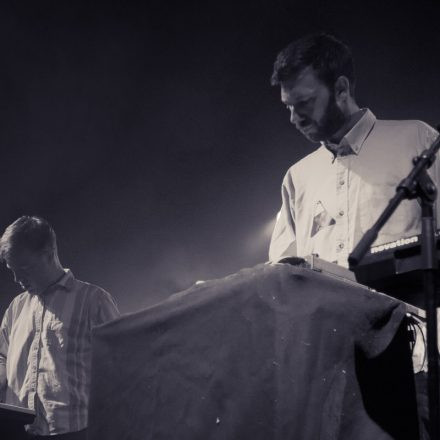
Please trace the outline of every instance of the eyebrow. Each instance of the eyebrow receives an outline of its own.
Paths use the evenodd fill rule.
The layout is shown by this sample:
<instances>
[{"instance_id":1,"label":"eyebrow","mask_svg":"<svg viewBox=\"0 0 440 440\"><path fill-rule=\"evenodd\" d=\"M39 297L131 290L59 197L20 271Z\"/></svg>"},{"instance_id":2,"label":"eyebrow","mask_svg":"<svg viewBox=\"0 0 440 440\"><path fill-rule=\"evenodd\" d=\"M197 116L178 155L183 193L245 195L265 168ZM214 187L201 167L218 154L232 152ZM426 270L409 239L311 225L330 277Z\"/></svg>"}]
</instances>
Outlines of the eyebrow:
<instances>
[{"instance_id":1,"label":"eyebrow","mask_svg":"<svg viewBox=\"0 0 440 440\"><path fill-rule=\"evenodd\" d=\"M32 266L32 264L30 264L18 266L11 265L7 263L6 266L9 269L14 271L18 269L21 270L26 269Z\"/></svg>"},{"instance_id":2,"label":"eyebrow","mask_svg":"<svg viewBox=\"0 0 440 440\"><path fill-rule=\"evenodd\" d=\"M315 99L315 97L311 96L307 96L305 97L301 97L301 98L296 100L294 105L287 100L285 100L281 99L282 104L286 105L287 106L298 106L298 104L305 103L312 100L313 99Z\"/></svg>"}]
</instances>

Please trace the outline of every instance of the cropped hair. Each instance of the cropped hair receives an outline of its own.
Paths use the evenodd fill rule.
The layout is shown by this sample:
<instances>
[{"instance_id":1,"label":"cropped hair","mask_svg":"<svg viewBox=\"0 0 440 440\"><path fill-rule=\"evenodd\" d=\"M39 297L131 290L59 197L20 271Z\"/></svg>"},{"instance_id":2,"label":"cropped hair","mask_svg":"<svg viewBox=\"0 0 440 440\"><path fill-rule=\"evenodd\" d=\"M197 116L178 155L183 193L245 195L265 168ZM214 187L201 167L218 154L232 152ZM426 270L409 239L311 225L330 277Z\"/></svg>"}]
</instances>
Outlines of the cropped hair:
<instances>
[{"instance_id":1,"label":"cropped hair","mask_svg":"<svg viewBox=\"0 0 440 440\"><path fill-rule=\"evenodd\" d=\"M355 72L353 59L350 48L344 43L332 35L325 33L309 34L292 42L278 54L275 62L271 79L271 85L279 85L281 82L293 79L303 70L310 66L315 70L319 79L331 89L339 76L346 76L350 84L350 94L354 97L355 81Z\"/></svg>"},{"instance_id":2,"label":"cropped hair","mask_svg":"<svg viewBox=\"0 0 440 440\"><path fill-rule=\"evenodd\" d=\"M56 235L51 225L43 218L36 216L22 216L9 225L6 229L0 240L0 257L3 261L12 253L17 250L21 250L25 249L35 252L40 252L49 250L55 253L57 249L56 240Z\"/></svg>"}]
</instances>

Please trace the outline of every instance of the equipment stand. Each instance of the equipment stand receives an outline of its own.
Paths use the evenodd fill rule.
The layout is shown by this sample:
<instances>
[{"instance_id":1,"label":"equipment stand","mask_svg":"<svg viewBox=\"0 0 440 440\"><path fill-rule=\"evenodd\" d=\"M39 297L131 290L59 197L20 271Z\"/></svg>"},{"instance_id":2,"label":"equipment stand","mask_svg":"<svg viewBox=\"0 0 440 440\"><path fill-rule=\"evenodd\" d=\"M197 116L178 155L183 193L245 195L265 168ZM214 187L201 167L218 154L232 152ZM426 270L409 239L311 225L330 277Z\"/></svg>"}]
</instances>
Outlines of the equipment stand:
<instances>
[{"instance_id":1,"label":"equipment stand","mask_svg":"<svg viewBox=\"0 0 440 440\"><path fill-rule=\"evenodd\" d=\"M436 278L437 266L434 215L434 206L437 196L437 190L435 184L429 176L427 170L435 160L437 153L440 148L440 136L429 148L413 160L414 167L406 178L396 187L396 193L371 229L368 230L348 258L350 267L356 266L376 239L379 231L399 205L402 200L418 198L421 205L422 217L422 265L427 323L428 378L429 414L429 430L431 440L440 439L439 390L439 375L437 331L437 319Z\"/></svg>"}]
</instances>

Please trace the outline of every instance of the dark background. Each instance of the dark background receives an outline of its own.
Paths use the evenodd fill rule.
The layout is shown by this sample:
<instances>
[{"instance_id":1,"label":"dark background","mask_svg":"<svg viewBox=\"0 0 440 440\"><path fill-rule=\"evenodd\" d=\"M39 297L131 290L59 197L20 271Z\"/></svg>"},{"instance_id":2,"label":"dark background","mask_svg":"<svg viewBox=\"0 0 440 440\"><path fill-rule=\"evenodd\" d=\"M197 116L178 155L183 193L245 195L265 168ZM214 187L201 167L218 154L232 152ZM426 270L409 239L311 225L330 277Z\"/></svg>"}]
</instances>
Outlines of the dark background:
<instances>
[{"instance_id":1,"label":"dark background","mask_svg":"<svg viewBox=\"0 0 440 440\"><path fill-rule=\"evenodd\" d=\"M137 311L189 286L197 280L221 277L265 260L274 217L280 205L280 181L289 166L313 148L289 124L288 113L279 102L279 91L268 84L275 54L289 42L307 32L322 30L331 31L351 44L357 65L357 97L359 105L370 107L379 119L422 119L434 126L440 122L440 37L437 2L420 1L405 6L398 2L371 2L256 0L211 2L129 1L32 1L2 1L0 8L0 133L1 231L21 214L37 214L47 218L57 231L61 261L79 278L101 285L115 296L122 312ZM0 268L0 313L18 291L5 267Z\"/></svg>"}]
</instances>

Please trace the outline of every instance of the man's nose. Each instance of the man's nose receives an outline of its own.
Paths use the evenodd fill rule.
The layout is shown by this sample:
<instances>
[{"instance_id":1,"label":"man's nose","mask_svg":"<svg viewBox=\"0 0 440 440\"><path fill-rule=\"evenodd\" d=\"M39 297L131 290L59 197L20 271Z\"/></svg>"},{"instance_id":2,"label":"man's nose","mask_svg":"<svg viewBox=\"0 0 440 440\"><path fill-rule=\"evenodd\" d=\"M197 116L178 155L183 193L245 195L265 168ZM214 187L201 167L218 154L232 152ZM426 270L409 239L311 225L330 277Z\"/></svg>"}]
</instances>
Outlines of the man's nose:
<instances>
[{"instance_id":1,"label":"man's nose","mask_svg":"<svg viewBox=\"0 0 440 440\"><path fill-rule=\"evenodd\" d=\"M290 111L290 122L294 125L298 125L299 122L303 119L301 115L296 112L294 108L291 108Z\"/></svg>"},{"instance_id":2,"label":"man's nose","mask_svg":"<svg viewBox=\"0 0 440 440\"><path fill-rule=\"evenodd\" d=\"M21 277L14 272L13 271L14 281L14 282L19 283L22 281Z\"/></svg>"}]
</instances>

